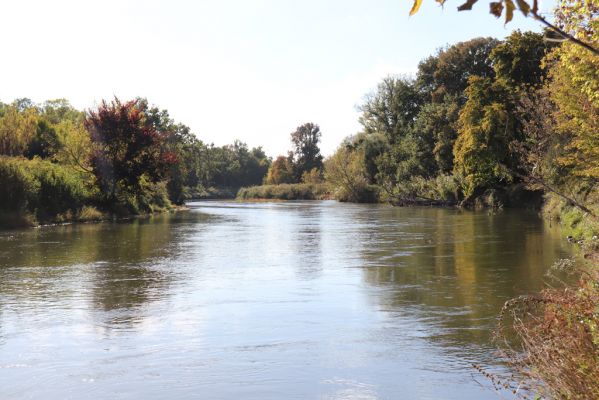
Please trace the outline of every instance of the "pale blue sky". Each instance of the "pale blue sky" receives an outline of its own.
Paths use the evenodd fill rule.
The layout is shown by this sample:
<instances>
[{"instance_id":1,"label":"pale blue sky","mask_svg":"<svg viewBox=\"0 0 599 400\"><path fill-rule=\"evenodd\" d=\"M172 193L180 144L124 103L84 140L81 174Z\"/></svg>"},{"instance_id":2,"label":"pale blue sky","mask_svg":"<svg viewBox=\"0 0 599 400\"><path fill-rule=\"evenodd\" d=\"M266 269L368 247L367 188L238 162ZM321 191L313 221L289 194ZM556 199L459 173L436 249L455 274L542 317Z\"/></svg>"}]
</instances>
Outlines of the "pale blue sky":
<instances>
[{"instance_id":1,"label":"pale blue sky","mask_svg":"<svg viewBox=\"0 0 599 400\"><path fill-rule=\"evenodd\" d=\"M442 46L480 36L504 37L515 29L540 31L540 24L518 14L508 26L488 14L488 0L483 0L470 12L456 12L459 1L448 0L443 10L432 0L426 0L418 14L408 18L411 0L221 0L217 1L149 0L118 1L44 0L3 0L0 18L0 35L3 39L0 68L0 101L9 102L18 97L28 97L36 101L66 97L78 108L89 108L103 98L141 96L169 111L175 119L188 125L202 140L220 145L240 139L252 146L263 145L269 155L275 156L289 149L289 134L298 125L311 121L320 124L323 134L322 152L329 155L344 137L359 130L357 104L385 75L414 73L420 60ZM552 1L540 4L543 11L551 12Z\"/></svg>"}]
</instances>

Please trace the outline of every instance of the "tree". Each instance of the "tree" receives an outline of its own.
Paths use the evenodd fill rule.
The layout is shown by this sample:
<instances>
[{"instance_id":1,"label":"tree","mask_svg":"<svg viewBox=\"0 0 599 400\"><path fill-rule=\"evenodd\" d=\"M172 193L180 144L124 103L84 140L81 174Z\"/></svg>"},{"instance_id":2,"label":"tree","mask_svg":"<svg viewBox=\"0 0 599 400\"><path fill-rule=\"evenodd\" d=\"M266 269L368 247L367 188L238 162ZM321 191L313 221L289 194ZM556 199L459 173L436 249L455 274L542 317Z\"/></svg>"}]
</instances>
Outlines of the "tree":
<instances>
[{"instance_id":1,"label":"tree","mask_svg":"<svg viewBox=\"0 0 599 400\"><path fill-rule=\"evenodd\" d=\"M509 171L511 166L510 159L509 143L513 140L513 118L508 111L505 104L506 88L497 82L492 82L489 78L471 77L467 92L468 100L460 112L458 137L454 146L454 173L464 178L464 192L467 201L479 190L511 181L512 177Z\"/></svg>"},{"instance_id":2,"label":"tree","mask_svg":"<svg viewBox=\"0 0 599 400\"><path fill-rule=\"evenodd\" d=\"M118 192L124 190L136 193L140 191L140 180L142 176L150 182L155 183L165 178L169 166L176 162L176 157L174 153L166 151L163 145L172 132L159 130L146 115L148 105L138 99L122 103L117 97L109 103L103 100L97 110L89 110L85 121L85 125L90 135L92 143L92 153L91 162L94 174L103 192L112 200L116 200Z\"/></svg>"},{"instance_id":3,"label":"tree","mask_svg":"<svg viewBox=\"0 0 599 400\"><path fill-rule=\"evenodd\" d=\"M296 180L292 162L291 161L290 157L286 157L280 154L272 163L269 168L264 182L265 184L274 185L286 183L292 183L296 182Z\"/></svg>"},{"instance_id":4,"label":"tree","mask_svg":"<svg viewBox=\"0 0 599 400\"><path fill-rule=\"evenodd\" d=\"M394 144L401 136L405 135L413 122L419 110L421 103L421 98L412 79L391 76L383 79L378 85L375 91L366 96L365 101L359 108L362 113L359 119L364 128L366 134L378 133L382 134L386 137L390 144Z\"/></svg>"},{"instance_id":5,"label":"tree","mask_svg":"<svg viewBox=\"0 0 599 400\"><path fill-rule=\"evenodd\" d=\"M437 103L445 101L445 96L451 96L457 98L461 106L465 101L464 91L468 85L469 76L494 77L493 65L489 57L492 51L500 42L496 39L490 38L477 38L467 41L458 43L447 48L439 50L436 55L427 58L419 63L416 81L416 85L421 94L428 100Z\"/></svg>"},{"instance_id":6,"label":"tree","mask_svg":"<svg viewBox=\"0 0 599 400\"><path fill-rule=\"evenodd\" d=\"M299 126L295 131L291 133L291 140L293 148L293 153L295 157L294 162L294 167L296 179L299 180L304 172L309 171L315 168L322 171L323 163L323 158L320 153L319 142L322 135L318 125L310 122Z\"/></svg>"},{"instance_id":7,"label":"tree","mask_svg":"<svg viewBox=\"0 0 599 400\"><path fill-rule=\"evenodd\" d=\"M369 196L368 185L368 179L364 163L364 160L359 151L353 151L347 143L341 145L334 154L325 161L325 177L328 183L332 185L335 189L335 196L338 200L354 202L367 201L371 201L373 196Z\"/></svg>"},{"instance_id":8,"label":"tree","mask_svg":"<svg viewBox=\"0 0 599 400\"><path fill-rule=\"evenodd\" d=\"M30 143L36 135L38 130L38 119L37 110L33 107L26 107L16 102L11 105L5 106L0 115L0 154L10 156L23 156L27 149Z\"/></svg>"},{"instance_id":9,"label":"tree","mask_svg":"<svg viewBox=\"0 0 599 400\"><path fill-rule=\"evenodd\" d=\"M437 172L445 174L450 173L453 168L453 146L457 137L457 122L460 109L456 98L451 96L446 96L444 101L439 103L429 103L423 106L415 121L413 129L413 135L420 138L424 152L422 162L427 165L427 169L431 174Z\"/></svg>"},{"instance_id":10,"label":"tree","mask_svg":"<svg viewBox=\"0 0 599 400\"><path fill-rule=\"evenodd\" d=\"M506 84L516 89L524 85L531 86L537 86L542 83L546 75L546 70L542 66L542 62L547 53L555 46L555 44L546 42L541 34L530 32L525 32L515 31L507 37L505 41L497 45L490 53L489 59L493 66L497 79L504 80Z\"/></svg>"}]
</instances>

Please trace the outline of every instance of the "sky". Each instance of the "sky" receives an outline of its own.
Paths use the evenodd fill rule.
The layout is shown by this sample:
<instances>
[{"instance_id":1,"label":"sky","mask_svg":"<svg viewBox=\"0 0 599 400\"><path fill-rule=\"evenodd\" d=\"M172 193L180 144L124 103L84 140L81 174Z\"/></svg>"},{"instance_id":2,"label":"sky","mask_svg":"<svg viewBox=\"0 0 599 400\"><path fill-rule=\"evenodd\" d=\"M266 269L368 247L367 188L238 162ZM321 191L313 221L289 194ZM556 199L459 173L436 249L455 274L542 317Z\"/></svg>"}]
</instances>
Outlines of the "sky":
<instances>
[{"instance_id":1,"label":"sky","mask_svg":"<svg viewBox=\"0 0 599 400\"><path fill-rule=\"evenodd\" d=\"M78 0L2 0L0 19L1 54L0 71L0 101L7 103L24 96L40 103L47 99L66 98L78 109L93 108L101 99L146 97L149 102L169 111L172 118L187 125L204 142L224 145L238 139L252 147L261 146L273 157L290 149L290 133L303 122L319 123L322 133L322 154L330 155L344 138L360 130L357 107L384 76L414 74L419 61L446 45L480 36L503 38L516 29L541 31L540 24L519 14L507 26L488 13L488 0L482 0L469 12L456 12L461 1L448 0L443 8L431 0L426 0L418 13L409 18L410 0ZM555 3L551 0L541 3L540 9L549 13Z\"/></svg>"}]
</instances>

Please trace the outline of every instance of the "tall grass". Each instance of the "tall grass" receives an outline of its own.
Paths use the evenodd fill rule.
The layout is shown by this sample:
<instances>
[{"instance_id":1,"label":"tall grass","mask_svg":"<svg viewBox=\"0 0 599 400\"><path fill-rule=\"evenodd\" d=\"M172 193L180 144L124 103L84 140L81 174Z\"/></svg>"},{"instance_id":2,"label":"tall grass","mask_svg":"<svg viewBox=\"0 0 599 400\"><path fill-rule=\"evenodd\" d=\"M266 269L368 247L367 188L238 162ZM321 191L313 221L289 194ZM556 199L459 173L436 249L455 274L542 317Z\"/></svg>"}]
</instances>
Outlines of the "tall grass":
<instances>
[{"instance_id":1,"label":"tall grass","mask_svg":"<svg viewBox=\"0 0 599 400\"><path fill-rule=\"evenodd\" d=\"M325 184L302 183L300 184L289 184L269 185L255 186L240 189L237 194L237 199L243 200L260 199L296 200L315 200L329 198L330 194L329 187Z\"/></svg>"}]
</instances>

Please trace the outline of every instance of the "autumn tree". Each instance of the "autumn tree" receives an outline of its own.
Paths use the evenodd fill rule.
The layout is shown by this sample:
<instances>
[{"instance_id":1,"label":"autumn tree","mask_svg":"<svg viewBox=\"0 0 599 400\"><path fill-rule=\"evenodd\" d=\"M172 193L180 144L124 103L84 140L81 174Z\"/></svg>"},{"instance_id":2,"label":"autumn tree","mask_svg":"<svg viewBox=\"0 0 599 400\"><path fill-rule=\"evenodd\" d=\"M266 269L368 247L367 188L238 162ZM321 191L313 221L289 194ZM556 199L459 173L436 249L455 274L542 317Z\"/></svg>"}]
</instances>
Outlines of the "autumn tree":
<instances>
[{"instance_id":1,"label":"autumn tree","mask_svg":"<svg viewBox=\"0 0 599 400\"><path fill-rule=\"evenodd\" d=\"M291 156L287 156L279 155L271 164L264 181L265 184L274 185L286 183L293 183L297 181L295 175Z\"/></svg>"},{"instance_id":2,"label":"autumn tree","mask_svg":"<svg viewBox=\"0 0 599 400\"><path fill-rule=\"evenodd\" d=\"M166 139L170 136L171 132L159 130L146 116L147 105L139 100L123 102L116 98L110 102L103 100L97 109L88 111L85 122L88 131L92 142L92 151L91 162L94 173L102 191L111 201L115 201L120 191L140 192L141 177L150 182L157 182L165 178L168 166L176 162L176 155L171 152L166 151L163 145Z\"/></svg>"},{"instance_id":3,"label":"autumn tree","mask_svg":"<svg viewBox=\"0 0 599 400\"><path fill-rule=\"evenodd\" d=\"M504 184L511 181L509 144L513 139L513 118L509 113L504 99L508 96L503 85L497 83L488 78L471 77L467 92L468 100L460 112L459 121L459 132L454 147L454 173L463 177L464 185L463 190L467 200L481 190L496 185Z\"/></svg>"}]
</instances>

